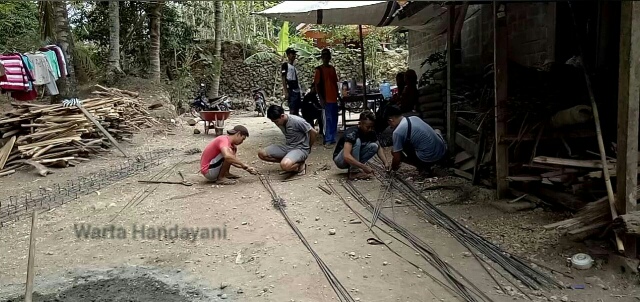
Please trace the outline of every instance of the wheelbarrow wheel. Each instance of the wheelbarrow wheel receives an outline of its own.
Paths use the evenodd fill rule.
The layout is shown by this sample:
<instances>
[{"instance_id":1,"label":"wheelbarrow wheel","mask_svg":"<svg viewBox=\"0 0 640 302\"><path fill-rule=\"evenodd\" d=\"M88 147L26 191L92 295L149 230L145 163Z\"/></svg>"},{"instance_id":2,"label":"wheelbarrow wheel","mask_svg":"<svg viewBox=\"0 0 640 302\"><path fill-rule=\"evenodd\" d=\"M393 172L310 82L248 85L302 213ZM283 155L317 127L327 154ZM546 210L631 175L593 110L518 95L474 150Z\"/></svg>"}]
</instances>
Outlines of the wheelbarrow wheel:
<instances>
[{"instance_id":1,"label":"wheelbarrow wheel","mask_svg":"<svg viewBox=\"0 0 640 302\"><path fill-rule=\"evenodd\" d=\"M190 112L193 117L196 118L200 118L200 110L198 108L192 107L191 108Z\"/></svg>"}]
</instances>

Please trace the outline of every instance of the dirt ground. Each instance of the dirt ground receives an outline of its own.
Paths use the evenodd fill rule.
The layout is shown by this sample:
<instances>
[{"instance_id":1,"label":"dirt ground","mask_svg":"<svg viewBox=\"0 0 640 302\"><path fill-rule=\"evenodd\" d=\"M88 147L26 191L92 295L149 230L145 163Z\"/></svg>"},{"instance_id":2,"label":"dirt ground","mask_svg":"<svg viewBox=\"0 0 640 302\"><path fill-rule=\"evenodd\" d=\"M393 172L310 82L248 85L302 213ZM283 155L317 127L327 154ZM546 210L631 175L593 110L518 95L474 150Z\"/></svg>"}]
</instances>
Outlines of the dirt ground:
<instances>
[{"instance_id":1,"label":"dirt ground","mask_svg":"<svg viewBox=\"0 0 640 302\"><path fill-rule=\"evenodd\" d=\"M270 196L257 178L242 171L235 172L242 177L239 184L232 186L219 186L206 183L198 173L200 154L187 155L184 151L195 148L203 149L214 136L194 135L193 128L178 120L171 136L147 131L124 145L130 154L165 148L177 148L177 152L158 166L40 215L37 225L35 280L36 301L338 301L336 296L313 258L271 203ZM357 204L337 182L344 171L336 169L331 160L332 151L316 143L311 153L306 176L292 181L281 182L277 165L261 162L257 157L258 149L276 141L283 141L283 135L269 120L251 113L236 113L227 122L227 129L239 123L250 128L250 137L239 148L239 158L273 178L274 190L287 201L287 212L306 238L357 301L459 301L426 275L435 270L407 248L390 238L384 238L389 246L425 270L418 270L383 246L366 244L371 236L365 224L349 223L357 217L334 195L328 195L316 187L328 178L358 212L366 216L372 215ZM505 214L487 205L494 195L491 190L471 186L464 180L452 177L421 180L409 169L402 168L407 178L419 188L437 185L454 186L454 189L424 190L425 197L449 215L508 251L573 275L574 279L554 274L566 286L584 285L584 289L527 292L534 301L639 301L638 278L622 275L601 261L593 268L583 272L565 267L566 258L578 252L587 252L586 245L573 243L551 231L544 231L543 225L562 219L563 215L542 210ZM395 209L385 208L384 212L432 246L442 258L464 274L495 301L529 300L504 279L498 279L508 292L504 294L476 261L453 237L426 221L416 209L407 205L398 192L394 192ZM0 229L0 301L19 301L24 291L29 241L29 219L23 219ZM125 161L116 151L77 167L56 170L54 175L42 178L29 171L22 171L9 177L0 178L0 194L5 196L45 187ZM149 229L172 228L184 228L220 230L224 238L150 239ZM89 225L100 228L113 226L127 232L126 238L78 238L77 228ZM179 180L178 171L182 171L194 186L142 184L138 180L146 179L166 168L174 169L164 180ZM357 181L356 186L372 201L379 193L380 181ZM146 189L151 194L112 220L124 206ZM147 238L133 238L134 229L139 229L146 224Z\"/></svg>"}]
</instances>

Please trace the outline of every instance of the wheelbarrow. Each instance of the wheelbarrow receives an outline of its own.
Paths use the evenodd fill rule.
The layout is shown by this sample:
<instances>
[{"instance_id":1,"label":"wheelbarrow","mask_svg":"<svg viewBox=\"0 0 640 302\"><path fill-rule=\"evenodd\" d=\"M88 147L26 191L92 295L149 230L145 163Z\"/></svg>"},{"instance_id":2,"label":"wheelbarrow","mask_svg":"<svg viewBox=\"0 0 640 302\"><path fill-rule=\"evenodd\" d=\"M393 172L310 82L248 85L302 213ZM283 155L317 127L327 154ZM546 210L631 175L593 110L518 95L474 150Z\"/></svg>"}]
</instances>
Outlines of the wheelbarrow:
<instances>
[{"instance_id":1,"label":"wheelbarrow","mask_svg":"<svg viewBox=\"0 0 640 302\"><path fill-rule=\"evenodd\" d=\"M207 134L211 128L215 129L215 135L218 136L223 134L224 126L224 122L229 118L231 111L200 111L199 113L202 121L204 121L204 133Z\"/></svg>"}]
</instances>

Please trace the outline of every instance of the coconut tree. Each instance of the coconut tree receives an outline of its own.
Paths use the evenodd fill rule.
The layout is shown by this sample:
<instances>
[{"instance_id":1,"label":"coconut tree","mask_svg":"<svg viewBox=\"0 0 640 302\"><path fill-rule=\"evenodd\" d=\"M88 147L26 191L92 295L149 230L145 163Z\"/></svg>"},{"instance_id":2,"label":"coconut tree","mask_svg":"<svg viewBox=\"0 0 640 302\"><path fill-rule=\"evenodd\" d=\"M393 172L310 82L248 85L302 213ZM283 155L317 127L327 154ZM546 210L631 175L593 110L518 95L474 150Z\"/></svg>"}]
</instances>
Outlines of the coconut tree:
<instances>
[{"instance_id":1,"label":"coconut tree","mask_svg":"<svg viewBox=\"0 0 640 302\"><path fill-rule=\"evenodd\" d=\"M109 69L107 75L109 81L114 81L116 76L122 73L120 62L120 29L119 6L119 1L109 1L109 20L110 24L109 29L110 29L109 46L109 54L108 63Z\"/></svg>"},{"instance_id":2,"label":"coconut tree","mask_svg":"<svg viewBox=\"0 0 640 302\"><path fill-rule=\"evenodd\" d=\"M164 1L158 1L149 3L149 21L150 41L149 60L150 64L149 77L153 80L159 82L161 73L160 68L160 26L163 4L164 6Z\"/></svg>"},{"instance_id":3,"label":"coconut tree","mask_svg":"<svg viewBox=\"0 0 640 302\"><path fill-rule=\"evenodd\" d=\"M60 94L52 101L58 101L61 99L77 97L76 64L74 53L74 43L68 18L67 1L44 1L39 3L41 37L46 41L52 42L60 46L64 54L68 73L68 77L63 77L59 82L59 88Z\"/></svg>"},{"instance_id":4,"label":"coconut tree","mask_svg":"<svg viewBox=\"0 0 640 302\"><path fill-rule=\"evenodd\" d=\"M222 1L214 1L214 34L213 75L211 91L210 92L213 97L217 97L219 94L219 89L221 73L222 60L221 53L222 31L222 25L223 21L222 12Z\"/></svg>"}]
</instances>

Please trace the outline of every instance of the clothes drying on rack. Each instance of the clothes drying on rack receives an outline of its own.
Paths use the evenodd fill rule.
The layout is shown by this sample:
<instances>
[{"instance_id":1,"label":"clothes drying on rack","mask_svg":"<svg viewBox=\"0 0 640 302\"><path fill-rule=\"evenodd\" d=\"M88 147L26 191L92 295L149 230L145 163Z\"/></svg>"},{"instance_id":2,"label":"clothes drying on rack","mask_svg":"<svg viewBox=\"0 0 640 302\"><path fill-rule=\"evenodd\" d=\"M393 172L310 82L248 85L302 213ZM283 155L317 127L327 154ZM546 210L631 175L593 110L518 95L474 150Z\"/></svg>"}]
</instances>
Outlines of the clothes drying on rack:
<instances>
[{"instance_id":1,"label":"clothes drying on rack","mask_svg":"<svg viewBox=\"0 0 640 302\"><path fill-rule=\"evenodd\" d=\"M56 82L59 78L68 76L67 64L61 48L55 45L47 45L38 51L32 52L26 54L12 53L0 55L0 90L4 93L10 93L13 98L20 101L29 101L37 98L37 92L34 86L45 86L51 95L58 95L59 93Z\"/></svg>"}]
</instances>

